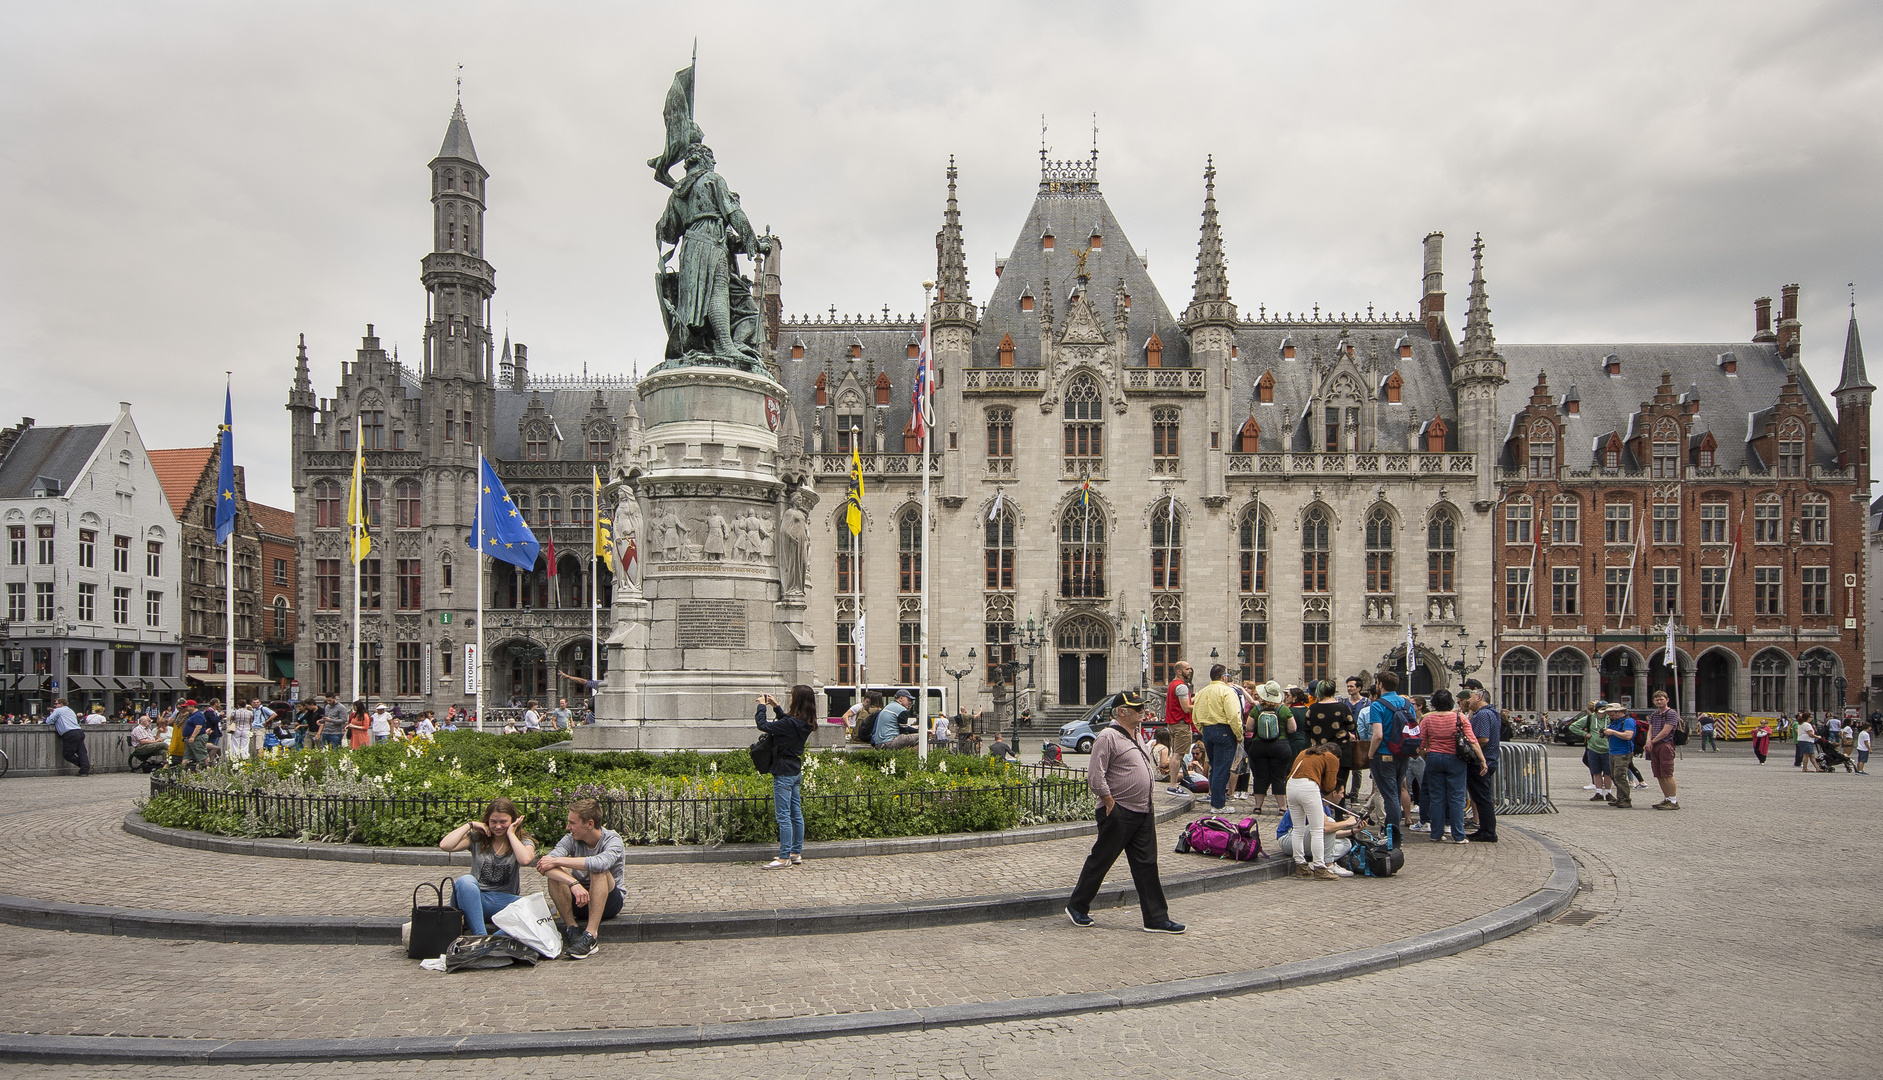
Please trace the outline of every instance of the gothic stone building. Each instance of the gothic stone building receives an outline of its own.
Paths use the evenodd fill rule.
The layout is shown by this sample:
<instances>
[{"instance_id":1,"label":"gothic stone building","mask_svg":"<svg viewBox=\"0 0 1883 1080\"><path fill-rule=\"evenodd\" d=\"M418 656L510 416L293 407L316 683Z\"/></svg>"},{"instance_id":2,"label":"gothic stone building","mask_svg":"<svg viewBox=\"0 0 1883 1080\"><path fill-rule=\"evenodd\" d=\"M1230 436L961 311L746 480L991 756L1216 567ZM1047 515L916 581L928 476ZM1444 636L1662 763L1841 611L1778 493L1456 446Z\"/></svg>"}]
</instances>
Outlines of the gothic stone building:
<instances>
[{"instance_id":1,"label":"gothic stone building","mask_svg":"<svg viewBox=\"0 0 1883 1080\"><path fill-rule=\"evenodd\" d=\"M1675 694L1683 710L1774 714L1858 704L1866 689L1865 534L1870 472L1868 441L1870 396L1854 312L1849 322L1834 415L1803 373L1796 285L1783 289L1779 324L1773 329L1769 298L1755 303L1755 333L1750 344L1510 345L1501 350L1512 373L1538 373L1527 394L1513 381L1502 389L1499 476L1504 492L1497 552L1499 673L1502 701L1511 709L1562 714L1598 697L1644 706L1657 688ZM1668 622L1675 630L1677 669L1664 661Z\"/></svg>"}]
</instances>

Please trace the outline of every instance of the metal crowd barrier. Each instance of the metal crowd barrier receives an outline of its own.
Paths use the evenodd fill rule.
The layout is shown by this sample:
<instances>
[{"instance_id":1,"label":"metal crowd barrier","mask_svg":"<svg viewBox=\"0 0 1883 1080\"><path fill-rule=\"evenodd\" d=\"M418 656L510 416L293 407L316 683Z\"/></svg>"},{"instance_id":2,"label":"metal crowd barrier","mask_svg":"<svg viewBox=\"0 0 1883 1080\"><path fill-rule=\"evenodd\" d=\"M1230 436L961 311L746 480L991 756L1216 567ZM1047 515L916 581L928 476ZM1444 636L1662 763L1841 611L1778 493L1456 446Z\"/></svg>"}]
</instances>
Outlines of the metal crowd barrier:
<instances>
[{"instance_id":1,"label":"metal crowd barrier","mask_svg":"<svg viewBox=\"0 0 1883 1080\"><path fill-rule=\"evenodd\" d=\"M1500 744L1498 768L1492 778L1498 814L1537 814L1558 812L1549 798L1548 754L1546 745L1540 742L1508 741Z\"/></svg>"}]
</instances>

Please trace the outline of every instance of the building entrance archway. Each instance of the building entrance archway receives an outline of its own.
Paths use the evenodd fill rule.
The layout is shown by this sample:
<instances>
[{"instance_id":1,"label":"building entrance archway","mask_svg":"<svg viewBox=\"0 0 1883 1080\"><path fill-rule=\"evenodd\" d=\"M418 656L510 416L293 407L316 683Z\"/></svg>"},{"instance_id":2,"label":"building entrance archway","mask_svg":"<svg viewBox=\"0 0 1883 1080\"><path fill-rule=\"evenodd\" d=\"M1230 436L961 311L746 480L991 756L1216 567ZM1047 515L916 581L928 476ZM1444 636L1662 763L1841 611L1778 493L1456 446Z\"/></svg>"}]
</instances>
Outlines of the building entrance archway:
<instances>
[{"instance_id":1,"label":"building entrance archway","mask_svg":"<svg viewBox=\"0 0 1883 1080\"><path fill-rule=\"evenodd\" d=\"M1108 664L1112 642L1111 627L1094 615L1077 615L1063 622L1054 637L1058 648L1058 703L1062 705L1091 705L1102 701L1108 692Z\"/></svg>"}]
</instances>

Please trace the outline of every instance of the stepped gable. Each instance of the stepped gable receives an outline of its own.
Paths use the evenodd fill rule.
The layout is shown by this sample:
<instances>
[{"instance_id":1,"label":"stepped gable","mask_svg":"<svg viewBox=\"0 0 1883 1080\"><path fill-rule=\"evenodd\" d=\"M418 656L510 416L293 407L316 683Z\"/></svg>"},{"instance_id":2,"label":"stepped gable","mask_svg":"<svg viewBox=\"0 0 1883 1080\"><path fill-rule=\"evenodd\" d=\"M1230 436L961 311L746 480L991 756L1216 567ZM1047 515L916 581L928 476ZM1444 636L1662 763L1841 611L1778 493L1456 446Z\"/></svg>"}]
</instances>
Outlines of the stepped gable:
<instances>
[{"instance_id":1,"label":"stepped gable","mask_svg":"<svg viewBox=\"0 0 1883 1080\"><path fill-rule=\"evenodd\" d=\"M1127 368L1145 365L1145 345L1155 331L1163 339L1162 367L1189 367L1189 344L1098 187L1095 155L1092 162L1043 162L1041 182L1033 204L1007 254L974 340L972 358L975 367L997 367L1000 341L1010 334L1014 343L1014 366L1040 367L1040 317L1049 285L1056 330L1062 330L1069 299L1077 283L1078 254L1096 233L1102 245L1086 259L1087 294L1104 325L1111 326L1116 283L1122 278L1131 302L1124 352ZM1033 310L1022 310L1022 298L1030 293L1034 300ZM1043 238L1053 236L1053 249L1045 250Z\"/></svg>"},{"instance_id":2,"label":"stepped gable","mask_svg":"<svg viewBox=\"0 0 1883 1080\"><path fill-rule=\"evenodd\" d=\"M1763 430L1763 419L1783 390L1789 369L1776 344L1735 342L1654 344L1499 344L1498 348L1513 372L1546 371L1565 388L1573 383L1580 398L1579 413L1566 424L1563 469L1587 470L1599 462L1598 439L1613 430L1626 439L1633 434L1642 403L1654 397L1664 370L1689 383L1698 396L1700 415L1713 431L1717 445L1715 462L1721 470L1736 470L1750 463L1757 469L1767 467L1749 454L1748 440ZM1801 379L1800 389L1814 419L1811 464L1834 465L1836 420L1815 386ZM1530 398L1529 380L1514 379L1499 389L1498 407L1501 417L1521 415ZM1612 354L1620 361L1621 373L1616 377L1605 374L1605 359ZM1729 374L1718 361L1725 352L1735 355L1734 371ZM1507 445L1513 431L1506 429L1499 434Z\"/></svg>"},{"instance_id":3,"label":"stepped gable","mask_svg":"<svg viewBox=\"0 0 1883 1080\"><path fill-rule=\"evenodd\" d=\"M1320 450L1315 429L1306 412L1339 364L1346 366L1341 347L1343 329L1352 348L1351 371L1370 401L1378 405L1377 450L1387 453L1420 449L1418 431L1435 417L1442 417L1451 430L1457 429L1457 412L1442 343L1434 341L1411 311L1398 318L1367 318L1357 313L1291 313L1272 317L1264 309L1234 326L1236 357L1231 363L1232 428L1253 414L1261 429L1260 448L1263 452ZM1274 379L1273 403L1261 404L1256 385L1266 372ZM1385 383L1395 371L1400 376L1400 403L1389 403ZM1292 344L1295 358L1284 359L1284 349ZM1408 357L1398 355L1402 343L1411 350Z\"/></svg>"}]
</instances>

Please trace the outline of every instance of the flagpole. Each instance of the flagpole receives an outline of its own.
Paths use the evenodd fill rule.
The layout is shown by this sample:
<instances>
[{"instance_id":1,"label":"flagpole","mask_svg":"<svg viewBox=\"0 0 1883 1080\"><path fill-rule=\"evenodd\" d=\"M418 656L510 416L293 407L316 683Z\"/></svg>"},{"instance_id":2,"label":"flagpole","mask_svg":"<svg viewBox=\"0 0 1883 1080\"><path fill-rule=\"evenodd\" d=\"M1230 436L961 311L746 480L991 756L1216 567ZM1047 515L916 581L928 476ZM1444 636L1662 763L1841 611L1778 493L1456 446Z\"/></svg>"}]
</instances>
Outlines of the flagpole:
<instances>
[{"instance_id":1,"label":"flagpole","mask_svg":"<svg viewBox=\"0 0 1883 1080\"><path fill-rule=\"evenodd\" d=\"M482 511L483 503L482 497L484 458L481 444L478 451L478 467L474 483L474 495L478 509L475 515L476 582L477 600L476 631L476 655L472 673L475 689L475 726L478 731L484 730L484 710L483 706L485 678L483 672L485 664L484 641L485 622L484 615L484 531L486 524Z\"/></svg>"},{"instance_id":2,"label":"flagpole","mask_svg":"<svg viewBox=\"0 0 1883 1080\"><path fill-rule=\"evenodd\" d=\"M229 532L224 542L225 558L226 617L225 684L224 715L228 715L234 711L234 655L235 651L233 570L235 529L232 519ZM228 471L233 478L233 443L231 426L232 418L229 409L232 373L226 373L225 404L225 430L222 438L221 453L230 460L223 462L219 471ZM249 734L243 731L240 735L245 745ZM219 490L218 499L224 497L224 492ZM233 480L228 493L232 496Z\"/></svg>"},{"instance_id":3,"label":"flagpole","mask_svg":"<svg viewBox=\"0 0 1883 1080\"><path fill-rule=\"evenodd\" d=\"M600 487L598 470L592 467L591 525L590 593L591 627L591 669L589 680L598 680L599 645L598 640L598 577L600 553Z\"/></svg>"},{"instance_id":4,"label":"flagpole","mask_svg":"<svg viewBox=\"0 0 1883 1080\"><path fill-rule=\"evenodd\" d=\"M932 282L924 281L924 319L921 348L923 371L918 383L919 402L916 407L922 423L922 543L920 552L921 586L920 649L920 710L918 759L925 762L928 755L931 718L927 695L929 683L930 499L930 450L932 415L929 407L933 360L931 354L930 327L931 320L930 297Z\"/></svg>"},{"instance_id":5,"label":"flagpole","mask_svg":"<svg viewBox=\"0 0 1883 1080\"><path fill-rule=\"evenodd\" d=\"M352 495L355 520L351 523L351 547L349 554L354 567L353 588L352 701L348 704L361 701L360 615L361 565L359 538L366 518L366 509L363 498L363 444L361 440L363 432L361 419L356 414L356 466L353 472Z\"/></svg>"},{"instance_id":6,"label":"flagpole","mask_svg":"<svg viewBox=\"0 0 1883 1080\"><path fill-rule=\"evenodd\" d=\"M1726 566L1726 575L1722 590L1721 602L1717 605L1715 627L1716 632L1720 627L1725 607L1730 595L1730 584L1742 535L1744 511L1742 506L1742 513L1736 528L1732 546Z\"/></svg>"}]
</instances>

